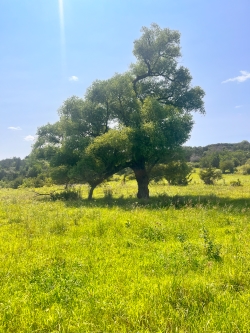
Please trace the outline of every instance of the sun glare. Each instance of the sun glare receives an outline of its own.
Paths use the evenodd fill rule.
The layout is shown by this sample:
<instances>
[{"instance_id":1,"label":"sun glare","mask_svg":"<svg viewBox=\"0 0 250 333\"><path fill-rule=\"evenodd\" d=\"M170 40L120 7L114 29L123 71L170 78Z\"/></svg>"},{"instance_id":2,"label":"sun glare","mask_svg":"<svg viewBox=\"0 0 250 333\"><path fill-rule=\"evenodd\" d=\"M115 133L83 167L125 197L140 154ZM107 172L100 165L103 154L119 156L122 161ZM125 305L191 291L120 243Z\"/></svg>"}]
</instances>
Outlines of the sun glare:
<instances>
[{"instance_id":1,"label":"sun glare","mask_svg":"<svg viewBox=\"0 0 250 333\"><path fill-rule=\"evenodd\" d=\"M61 46L61 56L62 68L62 72L63 76L65 76L66 68L66 60L65 43L65 39L64 22L64 13L63 4L63 0L58 0L59 4L59 10L60 24L60 28Z\"/></svg>"}]
</instances>

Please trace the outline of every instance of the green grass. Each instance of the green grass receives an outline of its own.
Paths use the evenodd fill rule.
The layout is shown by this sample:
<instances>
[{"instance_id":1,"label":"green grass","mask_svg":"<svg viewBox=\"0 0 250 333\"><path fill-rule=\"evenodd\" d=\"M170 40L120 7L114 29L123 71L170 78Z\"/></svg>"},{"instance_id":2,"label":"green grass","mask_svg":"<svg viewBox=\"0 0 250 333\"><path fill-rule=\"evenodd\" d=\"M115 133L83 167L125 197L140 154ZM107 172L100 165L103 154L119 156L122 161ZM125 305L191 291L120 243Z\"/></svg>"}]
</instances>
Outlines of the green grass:
<instances>
[{"instance_id":1,"label":"green grass","mask_svg":"<svg viewBox=\"0 0 250 333\"><path fill-rule=\"evenodd\" d=\"M46 196L36 196L32 190L20 190L0 189L0 332L149 332L192 332L250 332L250 253L249 249L250 195L250 176L227 175L213 187L201 184L197 174L193 174L193 182L186 187L171 187L163 183L150 185L151 200L139 201L135 198L136 184L133 180L123 184L119 181L113 181L96 189L93 202L89 202L85 199L69 201L52 201ZM230 187L230 181L239 179L244 186ZM56 188L44 188L35 190L40 193L48 193ZM87 186L82 186L83 198L87 197Z\"/></svg>"}]
</instances>

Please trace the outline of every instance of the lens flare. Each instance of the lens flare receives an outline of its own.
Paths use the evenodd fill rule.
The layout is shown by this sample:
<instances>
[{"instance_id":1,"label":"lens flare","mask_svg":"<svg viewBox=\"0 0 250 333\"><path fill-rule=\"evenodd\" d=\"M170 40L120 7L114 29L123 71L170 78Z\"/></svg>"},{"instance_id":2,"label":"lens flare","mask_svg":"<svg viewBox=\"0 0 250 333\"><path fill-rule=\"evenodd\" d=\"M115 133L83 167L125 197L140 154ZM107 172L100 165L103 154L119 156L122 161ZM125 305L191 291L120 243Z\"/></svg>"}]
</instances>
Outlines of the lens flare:
<instances>
[{"instance_id":1,"label":"lens flare","mask_svg":"<svg viewBox=\"0 0 250 333\"><path fill-rule=\"evenodd\" d=\"M63 0L58 0L59 2L59 10L60 24L60 28L61 46L61 54L62 72L62 73L65 78L66 68L66 58L65 43L65 39L64 22L64 15L63 4Z\"/></svg>"}]
</instances>

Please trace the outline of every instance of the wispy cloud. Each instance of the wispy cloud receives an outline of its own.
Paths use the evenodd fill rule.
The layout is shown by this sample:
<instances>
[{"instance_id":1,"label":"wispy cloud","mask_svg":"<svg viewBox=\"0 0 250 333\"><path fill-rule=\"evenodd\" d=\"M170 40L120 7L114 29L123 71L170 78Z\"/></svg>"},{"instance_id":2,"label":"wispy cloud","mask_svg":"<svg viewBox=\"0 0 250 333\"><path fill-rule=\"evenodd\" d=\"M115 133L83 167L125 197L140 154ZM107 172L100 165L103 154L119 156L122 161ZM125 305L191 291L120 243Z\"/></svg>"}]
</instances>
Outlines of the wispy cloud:
<instances>
[{"instance_id":1,"label":"wispy cloud","mask_svg":"<svg viewBox=\"0 0 250 333\"><path fill-rule=\"evenodd\" d=\"M250 79L250 72L244 71L240 71L241 75L238 76L233 78L230 78L224 81L221 82L224 83L233 82L235 81L239 83L243 82L249 79Z\"/></svg>"},{"instance_id":2,"label":"wispy cloud","mask_svg":"<svg viewBox=\"0 0 250 333\"><path fill-rule=\"evenodd\" d=\"M70 78L69 76L69 81L77 81L80 79L76 76L71 76Z\"/></svg>"},{"instance_id":3,"label":"wispy cloud","mask_svg":"<svg viewBox=\"0 0 250 333\"><path fill-rule=\"evenodd\" d=\"M36 138L36 136L29 135L23 138L25 139L23 140L28 141L34 141Z\"/></svg>"},{"instance_id":4,"label":"wispy cloud","mask_svg":"<svg viewBox=\"0 0 250 333\"><path fill-rule=\"evenodd\" d=\"M8 128L8 129L13 130L21 130L21 127L17 126L19 127L15 127L11 126L9 127Z\"/></svg>"},{"instance_id":5,"label":"wispy cloud","mask_svg":"<svg viewBox=\"0 0 250 333\"><path fill-rule=\"evenodd\" d=\"M239 105L235 106L235 108L240 108L244 106L242 105Z\"/></svg>"}]
</instances>

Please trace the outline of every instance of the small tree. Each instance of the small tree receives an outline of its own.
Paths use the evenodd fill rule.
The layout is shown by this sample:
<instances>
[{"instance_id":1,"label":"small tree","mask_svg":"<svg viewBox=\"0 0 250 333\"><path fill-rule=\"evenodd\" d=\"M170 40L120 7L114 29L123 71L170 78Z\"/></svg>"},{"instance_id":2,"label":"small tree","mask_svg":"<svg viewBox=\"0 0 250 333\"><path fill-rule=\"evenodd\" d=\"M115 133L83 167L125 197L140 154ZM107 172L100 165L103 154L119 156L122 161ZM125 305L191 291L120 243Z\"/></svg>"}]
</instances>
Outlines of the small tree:
<instances>
[{"instance_id":1,"label":"small tree","mask_svg":"<svg viewBox=\"0 0 250 333\"><path fill-rule=\"evenodd\" d=\"M220 170L213 168L208 168L200 171L200 179L207 185L213 185L215 181L221 179L222 177L222 175L221 170Z\"/></svg>"},{"instance_id":2,"label":"small tree","mask_svg":"<svg viewBox=\"0 0 250 333\"><path fill-rule=\"evenodd\" d=\"M230 173L234 173L234 168L235 166L233 161L228 159L226 160L221 160L219 166L219 167L221 170L223 174L227 172L228 171Z\"/></svg>"}]
</instances>

